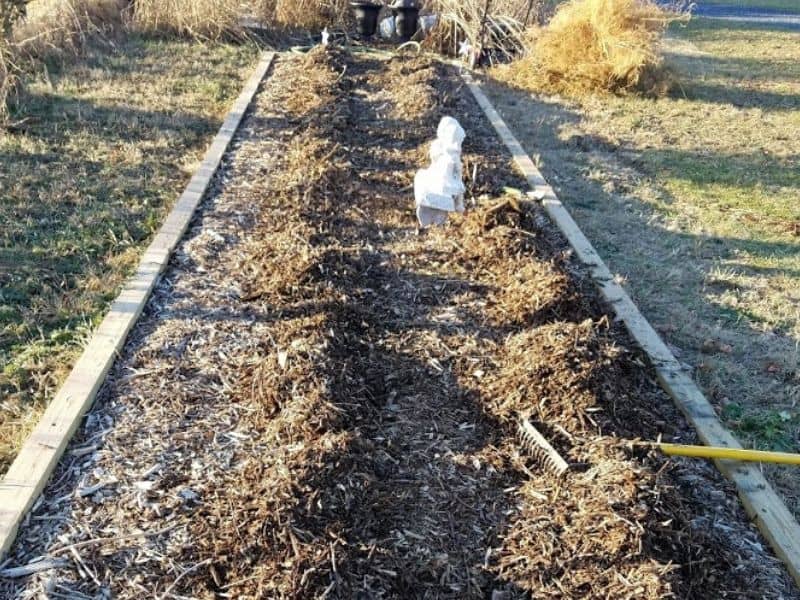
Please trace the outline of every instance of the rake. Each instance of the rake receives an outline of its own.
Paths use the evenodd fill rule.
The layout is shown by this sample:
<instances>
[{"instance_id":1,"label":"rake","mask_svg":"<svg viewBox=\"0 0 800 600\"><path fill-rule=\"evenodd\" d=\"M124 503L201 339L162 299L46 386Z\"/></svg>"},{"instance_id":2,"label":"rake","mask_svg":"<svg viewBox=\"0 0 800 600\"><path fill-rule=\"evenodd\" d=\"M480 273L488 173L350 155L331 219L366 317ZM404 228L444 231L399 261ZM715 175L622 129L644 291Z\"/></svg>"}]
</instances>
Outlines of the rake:
<instances>
[{"instance_id":1,"label":"rake","mask_svg":"<svg viewBox=\"0 0 800 600\"><path fill-rule=\"evenodd\" d=\"M568 464L546 439L533 425L527 418L520 418L518 422L518 434L523 445L534 459L554 475L558 477L563 476L569 468Z\"/></svg>"},{"instance_id":2,"label":"rake","mask_svg":"<svg viewBox=\"0 0 800 600\"><path fill-rule=\"evenodd\" d=\"M644 442L644 444L658 448L666 455L699 458L729 460L749 462L760 462L777 464L800 465L800 454L781 452L750 450L746 449L693 445L685 445L656 442Z\"/></svg>"},{"instance_id":3,"label":"rake","mask_svg":"<svg viewBox=\"0 0 800 600\"><path fill-rule=\"evenodd\" d=\"M775 464L795 465L800 466L800 454L782 452L751 450L747 449L694 445L687 445L658 442L637 442L635 444L659 449L664 455L719 460L730 460L746 462L759 462ZM523 446L533 458L547 470L557 477L563 476L569 469L569 465L547 440L527 418L520 417L518 421L518 435Z\"/></svg>"}]
</instances>

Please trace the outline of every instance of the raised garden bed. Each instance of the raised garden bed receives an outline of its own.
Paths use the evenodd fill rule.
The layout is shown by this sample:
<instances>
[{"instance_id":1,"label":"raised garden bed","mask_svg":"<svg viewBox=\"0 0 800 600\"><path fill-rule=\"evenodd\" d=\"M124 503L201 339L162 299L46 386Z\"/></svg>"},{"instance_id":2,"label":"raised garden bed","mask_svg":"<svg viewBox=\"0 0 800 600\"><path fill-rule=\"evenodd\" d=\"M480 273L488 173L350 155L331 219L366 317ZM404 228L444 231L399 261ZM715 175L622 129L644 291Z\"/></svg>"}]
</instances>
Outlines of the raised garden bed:
<instances>
[{"instance_id":1,"label":"raised garden bed","mask_svg":"<svg viewBox=\"0 0 800 600\"><path fill-rule=\"evenodd\" d=\"M10 554L14 566L46 554L70 562L22 580L0 580L0 593L28 598L46 588L68 596L106 591L117 597L343 598L708 597L795 598L798 594L740 509L736 497L712 467L700 462L669 461L632 443L638 438L693 439L639 355L539 208L503 192L524 184L454 70L427 58L408 59L316 49L306 56L281 58L247 118L213 192L124 351L94 410ZM468 193L477 204L442 228L419 232L414 224L411 183L442 115L458 117L467 132L465 163ZM527 456L514 434L517 412L530 413L573 467L565 478L556 478Z\"/></svg>"}]
</instances>

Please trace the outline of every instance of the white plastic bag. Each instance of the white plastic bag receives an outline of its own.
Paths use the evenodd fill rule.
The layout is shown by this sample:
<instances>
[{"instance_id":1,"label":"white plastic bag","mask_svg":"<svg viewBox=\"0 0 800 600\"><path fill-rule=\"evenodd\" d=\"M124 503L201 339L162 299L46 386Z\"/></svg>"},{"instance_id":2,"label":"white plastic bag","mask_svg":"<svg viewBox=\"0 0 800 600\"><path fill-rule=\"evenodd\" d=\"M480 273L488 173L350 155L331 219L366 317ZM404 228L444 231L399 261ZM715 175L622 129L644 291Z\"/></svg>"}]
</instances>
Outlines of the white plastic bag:
<instances>
[{"instance_id":1,"label":"white plastic bag","mask_svg":"<svg viewBox=\"0 0 800 600\"><path fill-rule=\"evenodd\" d=\"M396 28L394 16L390 16L380 21L379 28L380 36L385 39L391 39L394 37Z\"/></svg>"}]
</instances>

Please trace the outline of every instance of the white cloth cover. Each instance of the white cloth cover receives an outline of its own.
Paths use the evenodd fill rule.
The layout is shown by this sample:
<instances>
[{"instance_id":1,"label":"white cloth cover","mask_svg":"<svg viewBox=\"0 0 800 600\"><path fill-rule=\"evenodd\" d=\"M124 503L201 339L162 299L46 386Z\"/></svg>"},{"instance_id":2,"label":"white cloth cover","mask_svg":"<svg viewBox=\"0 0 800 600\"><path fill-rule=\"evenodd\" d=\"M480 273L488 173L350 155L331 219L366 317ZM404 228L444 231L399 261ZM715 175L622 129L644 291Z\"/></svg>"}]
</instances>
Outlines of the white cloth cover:
<instances>
[{"instance_id":1,"label":"white cloth cover","mask_svg":"<svg viewBox=\"0 0 800 600\"><path fill-rule=\"evenodd\" d=\"M426 15L419 17L419 21L420 27L424 35L428 35L434 28L438 22L438 15L434 14L430 15Z\"/></svg>"},{"instance_id":2,"label":"white cloth cover","mask_svg":"<svg viewBox=\"0 0 800 600\"><path fill-rule=\"evenodd\" d=\"M449 212L463 212L465 187L461 177L462 170L461 153L462 144L465 137L465 132L456 119L448 116L442 119L437 130L437 137L431 145L430 151L431 165L417 172L414 183L415 201L417 216L421 226L426 227L433 224L440 225L446 221Z\"/></svg>"}]
</instances>

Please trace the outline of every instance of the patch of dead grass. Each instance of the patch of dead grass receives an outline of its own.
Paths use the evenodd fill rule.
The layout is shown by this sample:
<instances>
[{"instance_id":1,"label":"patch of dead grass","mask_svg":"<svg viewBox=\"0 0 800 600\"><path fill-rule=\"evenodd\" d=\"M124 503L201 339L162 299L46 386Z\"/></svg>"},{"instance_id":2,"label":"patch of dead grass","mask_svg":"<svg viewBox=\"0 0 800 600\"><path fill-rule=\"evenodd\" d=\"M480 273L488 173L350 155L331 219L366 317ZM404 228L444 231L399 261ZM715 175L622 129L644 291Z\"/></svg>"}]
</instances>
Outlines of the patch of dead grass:
<instances>
[{"instance_id":1,"label":"patch of dead grass","mask_svg":"<svg viewBox=\"0 0 800 600\"><path fill-rule=\"evenodd\" d=\"M207 40L218 40L224 38L243 38L246 34L240 20L242 13L242 3L238 0L136 0L133 6L133 20L136 27L150 33L185 36L191 38Z\"/></svg>"}]
</instances>

